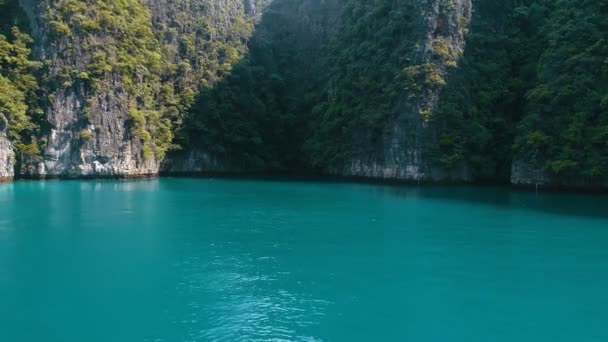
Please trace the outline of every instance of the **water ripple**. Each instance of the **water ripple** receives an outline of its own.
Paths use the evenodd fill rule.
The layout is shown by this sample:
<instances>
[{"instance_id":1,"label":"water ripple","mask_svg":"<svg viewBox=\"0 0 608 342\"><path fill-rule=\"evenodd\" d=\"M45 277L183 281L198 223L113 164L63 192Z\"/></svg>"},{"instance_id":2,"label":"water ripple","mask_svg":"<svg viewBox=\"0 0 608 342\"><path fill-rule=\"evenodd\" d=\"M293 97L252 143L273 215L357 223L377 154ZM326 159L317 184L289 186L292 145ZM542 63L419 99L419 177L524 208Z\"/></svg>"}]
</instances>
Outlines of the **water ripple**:
<instances>
[{"instance_id":1,"label":"water ripple","mask_svg":"<svg viewBox=\"0 0 608 342\"><path fill-rule=\"evenodd\" d=\"M276 290L276 283L287 280L292 276L292 272L281 270L279 261L276 257L268 256L254 257L250 255L245 255L238 258L215 256L207 260L194 256L182 259L179 265L183 273L183 280L178 284L176 289L180 296L190 299L187 304L189 315L175 321L184 331L188 331L188 338L193 341L322 341L316 337L300 335L299 330L319 324L330 302L321 299L307 298L299 294L282 289Z\"/></svg>"}]
</instances>

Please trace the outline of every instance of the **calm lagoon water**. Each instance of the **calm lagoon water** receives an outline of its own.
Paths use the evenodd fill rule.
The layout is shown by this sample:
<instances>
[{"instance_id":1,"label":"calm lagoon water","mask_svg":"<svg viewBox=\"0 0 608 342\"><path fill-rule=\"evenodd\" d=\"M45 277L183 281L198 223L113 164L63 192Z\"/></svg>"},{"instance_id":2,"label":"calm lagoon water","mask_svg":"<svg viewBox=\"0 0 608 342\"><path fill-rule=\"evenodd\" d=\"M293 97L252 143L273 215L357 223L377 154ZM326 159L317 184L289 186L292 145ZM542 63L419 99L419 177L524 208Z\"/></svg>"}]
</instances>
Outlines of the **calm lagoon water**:
<instances>
[{"instance_id":1,"label":"calm lagoon water","mask_svg":"<svg viewBox=\"0 0 608 342\"><path fill-rule=\"evenodd\" d=\"M467 341L571 342L608 341L608 197L565 194L537 194L500 188L390 186L343 183L208 179L165 179L148 181L116 182L109 181L19 182L0 186L0 342L288 341Z\"/></svg>"}]
</instances>

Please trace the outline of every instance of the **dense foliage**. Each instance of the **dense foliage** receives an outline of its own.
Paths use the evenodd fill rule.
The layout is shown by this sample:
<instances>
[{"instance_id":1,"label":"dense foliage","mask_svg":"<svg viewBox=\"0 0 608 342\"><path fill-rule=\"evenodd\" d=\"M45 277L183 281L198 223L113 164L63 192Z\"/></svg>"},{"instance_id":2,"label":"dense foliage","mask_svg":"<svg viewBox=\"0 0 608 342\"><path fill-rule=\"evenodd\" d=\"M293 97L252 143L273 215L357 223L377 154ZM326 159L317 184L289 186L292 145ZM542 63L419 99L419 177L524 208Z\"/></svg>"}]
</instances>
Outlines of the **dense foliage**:
<instances>
[{"instance_id":1,"label":"dense foliage","mask_svg":"<svg viewBox=\"0 0 608 342\"><path fill-rule=\"evenodd\" d=\"M513 155L512 148L515 131L515 127L524 114L526 92L536 81L536 69L539 56L544 48L544 40L539 37L539 31L549 11L545 6L539 6L538 1L528 1L528 5L520 3L518 7L515 1L475 1L475 12L470 28L465 52L459 64L450 77L450 82L442 94L438 109L431 118L439 127L439 142L430 153L441 166L449 168L464 160L475 169L478 177L489 179L505 179L509 177Z\"/></svg>"},{"instance_id":2,"label":"dense foliage","mask_svg":"<svg viewBox=\"0 0 608 342\"><path fill-rule=\"evenodd\" d=\"M513 159L522 160L554 177L576 177L591 181L608 177L608 1L539 0L509 1L473 0L474 16L470 24L463 22L461 29L468 31L466 48L461 59L456 61L448 43L439 36L432 42L436 57L431 64L419 64L414 31L423 4L412 1L373 1L343 0L337 2L341 10L335 25L327 28L332 33L317 40L317 46L300 49L308 41L297 33L303 31L293 13L299 13L294 1L284 1L271 6L250 46L250 54L228 79L200 99L190 128L212 152L235 156L241 161L272 168L321 168L338 163L362 147L371 155L381 145L387 121L403 102L425 89L444 86L437 107L432 110L421 110L420 115L436 128L437 140L425 153L440 167L450 169L463 162L470 166L478 179L509 179ZM449 76L442 74L436 67L442 64L450 68ZM327 9L327 2L311 1L316 6Z\"/></svg>"},{"instance_id":3,"label":"dense foliage","mask_svg":"<svg viewBox=\"0 0 608 342\"><path fill-rule=\"evenodd\" d=\"M153 18L149 5L142 0L60 0L48 13L51 25L58 37L76 34L84 40L82 55L91 57L84 70L69 70L64 73L70 76L63 82L63 86L71 86L74 79L78 79L97 92L112 93L113 74L119 74L122 84L128 95L129 114L132 134L141 140L145 157L149 158L154 153L156 160L162 160L169 149L178 147L174 143L174 135L181 125L183 117L191 104L196 91L217 82L245 52L245 43L253 28L253 19L245 16L242 8L232 8L235 13L228 13L231 8L227 3L211 1L196 1L184 3L167 3L175 13L173 18ZM88 103L95 101L93 96Z\"/></svg>"},{"instance_id":4,"label":"dense foliage","mask_svg":"<svg viewBox=\"0 0 608 342\"><path fill-rule=\"evenodd\" d=\"M483 178L508 178L512 159L518 159L543 170L551 177L577 179L588 182L608 177L608 1L556 1L530 0L500 2L478 1L465 56L451 83L444 93L436 120L442 124L442 135L438 149L438 158L447 167L459 160L467 160Z\"/></svg>"},{"instance_id":5,"label":"dense foliage","mask_svg":"<svg viewBox=\"0 0 608 342\"><path fill-rule=\"evenodd\" d=\"M173 17L153 18L151 11L152 2L140 0L63 0L53 1L43 8L41 21L43 30L47 30L43 48L50 52L46 61L34 62L30 60L32 40L25 32L30 28L17 0L0 0L0 109L8 118L12 139L17 147L23 145L31 156L40 155L38 144L22 145L46 134L38 129L45 121L43 115L44 102L71 89L80 97L84 106L78 109L81 143L95 137L89 122L103 104L98 103L114 96L121 107L113 110L126 110L132 136L141 141L144 157L162 160L169 149L176 148L174 137L197 91L212 85L225 75L246 51L246 42L253 29L254 18L245 15L242 2L238 7L239 2L209 1L169 2ZM259 0L255 3L261 7L265 1ZM39 146L44 148L44 137Z\"/></svg>"},{"instance_id":6,"label":"dense foliage","mask_svg":"<svg viewBox=\"0 0 608 342\"><path fill-rule=\"evenodd\" d=\"M402 103L421 96L426 90L445 86L444 68L456 66L455 53L439 28L432 43L433 56L425 59L426 47L421 45L422 34L427 24L422 14L432 10L427 2L382 0L374 1L353 0L311 1L286 0L271 3L249 45L249 54L222 83L204 94L198 101L188 126L191 138L213 153L237 159L241 167L248 168L319 170L342 163L355 154L375 154L379 148L388 119L395 115ZM449 1L442 1L440 12L450 11L453 4ZM456 26L464 31L468 20L461 17ZM425 108L418 114L426 116L430 108Z\"/></svg>"},{"instance_id":7,"label":"dense foliage","mask_svg":"<svg viewBox=\"0 0 608 342\"><path fill-rule=\"evenodd\" d=\"M64 66L58 78L57 87L71 87L74 83L82 84L88 91L87 106L84 110L85 118L92 115L90 107L96 100L96 94L100 92L114 92L115 83L113 75L118 74L127 97L126 104L131 122L131 133L140 140L143 146L144 157L149 158L154 154L157 159L162 159L171 146L173 131L170 114L174 105L172 87L163 87L161 80L170 67L164 58L158 41L152 29L150 11L142 1L136 0L89 1L73 0L60 0L48 12L49 21L58 42L77 34L83 42L80 46L67 48L83 50L73 52L79 59L91 58L87 62Z\"/></svg>"},{"instance_id":8,"label":"dense foliage","mask_svg":"<svg viewBox=\"0 0 608 342\"><path fill-rule=\"evenodd\" d=\"M27 20L14 0L0 0L0 111L8 118L11 138L24 153L37 154L45 122L42 107L58 91L77 88L85 97L80 135L82 143L93 138L94 132L86 128L100 94L125 96L131 135L142 142L144 155L162 160L172 147L200 148L246 169L321 170L343 163L354 155L381 155L387 132L399 112L416 112L435 140L424 146L426 157L444 170L468 164L478 179L508 179L514 159L525 162L555 178L575 178L590 182L608 178L608 0L473 0L474 18L461 17L450 24L467 37L462 57L450 37L441 32L446 13L454 9L452 0L438 2L405 0L277 0L267 7L260 23L254 28L255 18L244 15L243 3L217 0L174 2L134 0L59 0L51 2L44 15L50 29L52 42L68 61L58 70L51 70L49 61L32 62ZM424 43L428 21L424 13L440 11L436 30ZM260 12L268 1L256 0Z\"/></svg>"},{"instance_id":9,"label":"dense foliage","mask_svg":"<svg viewBox=\"0 0 608 342\"><path fill-rule=\"evenodd\" d=\"M206 0L198 0L183 2L160 2L156 4L167 7L162 9L152 9L159 13L174 13L171 17L163 14L153 18L153 24L159 40L162 44L163 55L168 64L169 69L164 78L165 82L170 81L173 85L173 92L177 97L177 106L173 116L176 139L175 146L188 144L188 137L182 129L184 117L199 92L211 89L220 81L232 73L233 66L238 63L247 51L247 43L254 29L254 25L257 18L253 13L248 13L242 1ZM252 0L258 11L262 12L268 0Z\"/></svg>"},{"instance_id":10,"label":"dense foliage","mask_svg":"<svg viewBox=\"0 0 608 342\"><path fill-rule=\"evenodd\" d=\"M549 2L546 6L552 10L550 18L541 29L542 38L546 41L546 47L541 56L536 70L538 81L526 94L527 105L524 119L519 125L515 147L518 154L532 160L540 161L548 172L559 177L574 177L590 181L608 177L608 0L588 1L559 0L555 2Z\"/></svg>"},{"instance_id":11,"label":"dense foliage","mask_svg":"<svg viewBox=\"0 0 608 342\"><path fill-rule=\"evenodd\" d=\"M321 69L321 61L318 57L318 41L322 39L322 33L311 32L309 27L297 17L299 2L291 0L271 3L249 44L249 53L232 71L230 75L213 87L204 91L198 99L185 126L190 142L222 158L234 161L240 169L269 169L282 170L302 167L305 163L301 150L302 143L310 132L311 122L310 114ZM312 1L319 8L316 19L322 21L325 14L319 1Z\"/></svg>"},{"instance_id":12,"label":"dense foliage","mask_svg":"<svg viewBox=\"0 0 608 342\"><path fill-rule=\"evenodd\" d=\"M26 32L28 25L24 15L15 3L5 0L0 2L0 111L8 120L10 138L22 153L38 154L38 147L36 137L42 118L43 113L39 106L39 82L36 75L42 65L31 60L31 51L32 39Z\"/></svg>"},{"instance_id":13,"label":"dense foliage","mask_svg":"<svg viewBox=\"0 0 608 342\"><path fill-rule=\"evenodd\" d=\"M322 99L314 107L318 122L314 127L313 135L306 143L306 147L311 156L311 161L314 166L332 165L342 162L355 152L355 148L365 148L364 154L374 154L382 137L387 120L394 112L406 89L414 84L406 70L414 70L419 63L417 56L420 52L415 29L421 25L419 4L409 1L352 1L344 1L343 13L339 19L335 34L323 47L325 86L314 90L321 93L315 97ZM409 95L416 96L418 91L411 89ZM431 73L435 70L433 65L427 64ZM360 144L352 144L357 140Z\"/></svg>"}]
</instances>

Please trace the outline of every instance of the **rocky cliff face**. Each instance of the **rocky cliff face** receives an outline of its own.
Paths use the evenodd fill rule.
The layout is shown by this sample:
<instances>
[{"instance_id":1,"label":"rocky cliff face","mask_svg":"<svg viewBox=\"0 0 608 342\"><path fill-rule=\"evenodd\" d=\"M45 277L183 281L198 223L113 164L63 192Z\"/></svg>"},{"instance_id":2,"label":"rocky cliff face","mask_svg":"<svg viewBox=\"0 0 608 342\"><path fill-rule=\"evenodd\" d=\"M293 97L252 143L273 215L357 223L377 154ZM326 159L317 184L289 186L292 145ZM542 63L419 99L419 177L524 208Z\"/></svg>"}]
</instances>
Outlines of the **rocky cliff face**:
<instances>
[{"instance_id":1,"label":"rocky cliff face","mask_svg":"<svg viewBox=\"0 0 608 342\"><path fill-rule=\"evenodd\" d=\"M516 185L596 190L608 190L608 69L608 43L608 32L605 28L608 24L608 5L604 2L589 1L583 3L571 0L546 1L538 0L524 12L532 30L531 39L537 48L534 58L535 78L529 85L520 120L517 124L513 154L511 182Z\"/></svg>"},{"instance_id":2,"label":"rocky cliff face","mask_svg":"<svg viewBox=\"0 0 608 342\"><path fill-rule=\"evenodd\" d=\"M204 91L197 99L185 122L184 132L189 141L188 149L170 155L163 168L164 172L174 174L228 172L278 172L298 169L304 154L292 149L301 143L302 135L308 134L306 126L311 119L309 105L304 101L300 104L294 102L307 97L307 91L316 86L313 75L322 75L322 53L323 45L331 35L341 8L341 0L282 0L273 2L257 1L245 2L245 10L255 4L256 12L260 19L248 44L247 53L221 81ZM294 118L297 122L284 127L284 115Z\"/></svg>"},{"instance_id":3,"label":"rocky cliff face","mask_svg":"<svg viewBox=\"0 0 608 342\"><path fill-rule=\"evenodd\" d=\"M177 89L181 90L189 88L195 90L211 86L231 72L232 67L247 51L246 44L254 29L254 24L260 10L264 9L268 0L201 0L185 1L145 0L152 16L152 28L165 50L164 57L176 65L175 85Z\"/></svg>"},{"instance_id":4,"label":"rocky cliff face","mask_svg":"<svg viewBox=\"0 0 608 342\"><path fill-rule=\"evenodd\" d=\"M222 77L245 51L245 42L254 27L248 13L253 15L258 7L263 7L263 1L231 0L177 2L160 0L111 2L18 0L29 17L35 44L33 51L36 59L45 61L48 67L47 77L48 103L44 113L49 124L41 138L42 154L34 158L21 158L19 174L28 177L120 177L157 174L161 163L172 144L173 133L181 123L181 116L187 109L195 93L203 86L212 84Z\"/></svg>"},{"instance_id":5,"label":"rocky cliff face","mask_svg":"<svg viewBox=\"0 0 608 342\"><path fill-rule=\"evenodd\" d=\"M129 111L137 106L126 89L122 71L109 69L100 72L94 86L90 82L92 66L103 50L91 48L97 44L114 42L114 32L104 32L84 29L73 17L77 15L92 15L86 8L72 9L62 8L63 2L21 0L21 4L30 17L35 45L35 58L48 62L48 76L52 83L45 115L50 127L42 140L46 142L39 160L22 160L20 171L21 175L33 177L104 177L155 174L158 169L158 161L153 157L146 157L143 152L144 144L130 132ZM143 85L144 80L140 79L139 85Z\"/></svg>"},{"instance_id":6,"label":"rocky cliff face","mask_svg":"<svg viewBox=\"0 0 608 342\"><path fill-rule=\"evenodd\" d=\"M215 155L209 153L197 148L173 154L165 160L161 169L161 172L165 174L176 175L214 174L219 173L241 173L250 172L253 170L246 170L235 166L225 159L221 159Z\"/></svg>"},{"instance_id":7,"label":"rocky cliff face","mask_svg":"<svg viewBox=\"0 0 608 342\"><path fill-rule=\"evenodd\" d=\"M9 140L7 135L8 123L6 119L2 113L0 113L0 183L12 180L14 176L14 156L13 147Z\"/></svg>"},{"instance_id":8,"label":"rocky cliff face","mask_svg":"<svg viewBox=\"0 0 608 342\"><path fill-rule=\"evenodd\" d=\"M38 87L27 94L41 94L30 107L31 125L10 125L13 144L23 151L13 159L8 134L0 132L0 177L9 177L15 159L18 175L30 177L121 177L169 173L289 171L412 181L509 181L518 185L555 185L569 187L604 187L608 164L605 153L606 124L604 91L606 74L603 5L589 2L583 11L571 6L573 0L546 1L438 0L391 1L341 0L104 0L9 0L19 3L29 18L35 59L44 61ZM561 25L561 22L593 18L588 26ZM570 59L570 43L583 54ZM45 118L35 117L42 107ZM568 40L578 35L586 39Z\"/></svg>"},{"instance_id":9,"label":"rocky cliff face","mask_svg":"<svg viewBox=\"0 0 608 342\"><path fill-rule=\"evenodd\" d=\"M604 181L580 177L569 177L565 178L552 175L544 168L540 162L536 161L516 159L512 164L511 177L510 181L512 185L525 188L545 190L546 189L569 189L599 192L608 190L608 181Z\"/></svg>"},{"instance_id":10,"label":"rocky cliff face","mask_svg":"<svg viewBox=\"0 0 608 342\"><path fill-rule=\"evenodd\" d=\"M368 135L364 126L356 129L353 144L354 149L367 152L355 152L354 157L347 161L343 168L330 168L331 172L341 175L376 178L424 181L472 181L473 177L466 164L462 163L448 171L437 165L426 153L431 146L439 144L436 124L428 122L437 106L440 95L452 69L457 66L465 48L467 27L471 17L472 5L471 0L456 0L454 1L429 1L427 5L420 6L416 15L418 22L413 32L416 36L406 38L416 42L412 49L411 62L404 69L414 76L426 78L425 86L420 89L407 91L399 94L391 116L384 125L381 142L371 154L366 146L374 146L373 142L366 139L360 140Z\"/></svg>"},{"instance_id":11,"label":"rocky cliff face","mask_svg":"<svg viewBox=\"0 0 608 342\"><path fill-rule=\"evenodd\" d=\"M444 171L427 154L427 150L439 143L436 123L430 122L441 92L463 53L472 7L471 0L389 2L373 2L358 0L281 0L269 5L249 45L249 53L232 75L201 99L193 116L191 136L198 152L187 156L188 162L180 162L173 165L198 165L196 169L209 170L213 165L203 165L210 160L225 160L224 165L239 165L241 170L310 170L337 175L420 181L465 181L473 179L465 163ZM196 158L202 155L222 156L222 158Z\"/></svg>"}]
</instances>

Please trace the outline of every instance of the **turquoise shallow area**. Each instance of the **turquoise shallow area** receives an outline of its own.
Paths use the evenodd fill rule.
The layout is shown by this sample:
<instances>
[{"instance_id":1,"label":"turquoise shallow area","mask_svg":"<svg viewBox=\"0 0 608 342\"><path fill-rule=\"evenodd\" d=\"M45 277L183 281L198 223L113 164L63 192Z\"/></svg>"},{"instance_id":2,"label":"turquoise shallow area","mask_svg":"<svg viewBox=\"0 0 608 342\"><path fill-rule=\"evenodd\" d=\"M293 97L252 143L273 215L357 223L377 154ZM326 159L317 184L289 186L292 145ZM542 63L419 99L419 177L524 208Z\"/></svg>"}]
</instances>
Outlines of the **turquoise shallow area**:
<instances>
[{"instance_id":1,"label":"turquoise shallow area","mask_svg":"<svg viewBox=\"0 0 608 342\"><path fill-rule=\"evenodd\" d=\"M0 186L0 342L270 341L456 341L478 342L496 341L567 342L608 341L608 197L566 194L536 194L503 188L386 186L345 183L209 179L165 179L148 181L110 181L20 182Z\"/></svg>"}]
</instances>

